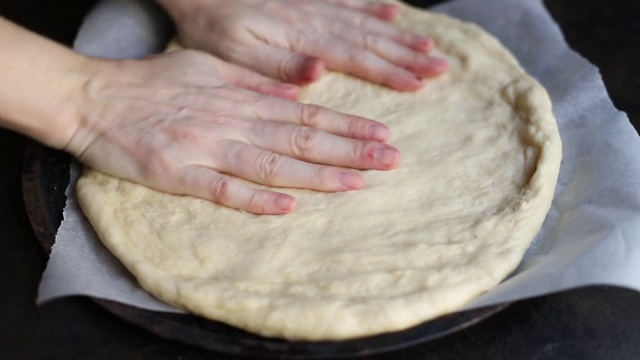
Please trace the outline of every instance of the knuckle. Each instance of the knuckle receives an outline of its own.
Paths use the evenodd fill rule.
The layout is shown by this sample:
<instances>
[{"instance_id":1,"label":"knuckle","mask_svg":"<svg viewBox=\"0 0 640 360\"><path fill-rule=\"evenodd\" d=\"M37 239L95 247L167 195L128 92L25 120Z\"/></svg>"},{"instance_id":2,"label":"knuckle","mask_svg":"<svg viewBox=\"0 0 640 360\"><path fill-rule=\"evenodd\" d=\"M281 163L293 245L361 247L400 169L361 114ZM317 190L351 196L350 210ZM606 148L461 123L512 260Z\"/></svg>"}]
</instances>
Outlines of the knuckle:
<instances>
[{"instance_id":1,"label":"knuckle","mask_svg":"<svg viewBox=\"0 0 640 360\"><path fill-rule=\"evenodd\" d=\"M213 123L219 125L228 125L233 124L238 122L234 117L226 113L219 112L211 114L209 120Z\"/></svg>"},{"instance_id":2,"label":"knuckle","mask_svg":"<svg viewBox=\"0 0 640 360\"><path fill-rule=\"evenodd\" d=\"M331 186L334 182L334 173L333 168L326 166L316 166L313 171L313 180L317 185L320 189L326 189L331 188Z\"/></svg>"},{"instance_id":3,"label":"knuckle","mask_svg":"<svg viewBox=\"0 0 640 360\"><path fill-rule=\"evenodd\" d=\"M285 36L287 43L294 49L304 49L309 42L314 38L302 30L293 30L286 33Z\"/></svg>"},{"instance_id":4,"label":"knuckle","mask_svg":"<svg viewBox=\"0 0 640 360\"><path fill-rule=\"evenodd\" d=\"M321 113L321 107L314 105L300 105L300 121L301 125L309 127L315 127L318 125Z\"/></svg>"},{"instance_id":5,"label":"knuckle","mask_svg":"<svg viewBox=\"0 0 640 360\"><path fill-rule=\"evenodd\" d=\"M175 144L179 144L182 146L187 145L200 144L206 142L207 138L207 135L195 128L187 127L181 127L178 126L167 129L166 138L171 142Z\"/></svg>"},{"instance_id":6,"label":"knuckle","mask_svg":"<svg viewBox=\"0 0 640 360\"><path fill-rule=\"evenodd\" d=\"M165 188L166 186L170 186L174 181L174 176L176 171L176 167L172 161L165 157L152 156L152 157L143 158L144 164L140 167L140 171L145 183L155 187Z\"/></svg>"},{"instance_id":7,"label":"knuckle","mask_svg":"<svg viewBox=\"0 0 640 360\"><path fill-rule=\"evenodd\" d=\"M247 206L248 206L247 210L255 214L262 214L266 212L266 206L264 197L261 192L257 191L251 195Z\"/></svg>"},{"instance_id":8,"label":"knuckle","mask_svg":"<svg viewBox=\"0 0 640 360\"><path fill-rule=\"evenodd\" d=\"M144 156L141 158L144 162L143 169L143 176L148 179L153 183L163 183L168 178L169 178L174 169L174 163L170 157L163 153L158 153L151 156ZM151 151L149 155L154 154Z\"/></svg>"},{"instance_id":9,"label":"knuckle","mask_svg":"<svg viewBox=\"0 0 640 360\"><path fill-rule=\"evenodd\" d=\"M353 160L357 162L358 160L362 159L365 155L366 154L367 142L361 141L356 141L353 146L352 149L352 153L351 155Z\"/></svg>"},{"instance_id":10,"label":"knuckle","mask_svg":"<svg viewBox=\"0 0 640 360\"><path fill-rule=\"evenodd\" d=\"M373 18L369 15L365 14L357 14L359 15L355 16L354 21L356 26L362 29L366 29L370 24Z\"/></svg>"},{"instance_id":11,"label":"knuckle","mask_svg":"<svg viewBox=\"0 0 640 360\"><path fill-rule=\"evenodd\" d=\"M197 134L201 139L200 143L207 143L209 147L212 140L219 139L228 138L229 135L238 132L252 131L252 129L256 127L261 123L248 121L238 117L234 114L232 114L221 112L211 114L207 119L208 124L215 126L215 132L210 132L208 127L203 130L198 130Z\"/></svg>"},{"instance_id":12,"label":"knuckle","mask_svg":"<svg viewBox=\"0 0 640 360\"><path fill-rule=\"evenodd\" d=\"M290 53L280 61L278 65L278 77L283 80L291 80L295 79L296 71L297 73L296 66L296 59L297 55L294 53Z\"/></svg>"},{"instance_id":13,"label":"knuckle","mask_svg":"<svg viewBox=\"0 0 640 360\"><path fill-rule=\"evenodd\" d=\"M376 49L377 47L378 42L379 38L375 34L368 32L363 32L361 36L361 45L364 49L368 51L372 51Z\"/></svg>"},{"instance_id":14,"label":"knuckle","mask_svg":"<svg viewBox=\"0 0 640 360\"><path fill-rule=\"evenodd\" d=\"M408 31L400 30L401 29L396 29L395 36L396 40L401 42L407 44L411 43L415 36L414 34Z\"/></svg>"},{"instance_id":15,"label":"knuckle","mask_svg":"<svg viewBox=\"0 0 640 360\"><path fill-rule=\"evenodd\" d=\"M297 127L294 131L292 135L291 145L291 149L295 156L299 157L303 157L310 152L314 145L317 135L316 131L308 127Z\"/></svg>"},{"instance_id":16,"label":"knuckle","mask_svg":"<svg viewBox=\"0 0 640 360\"><path fill-rule=\"evenodd\" d=\"M357 118L351 117L350 116L346 122L345 121L346 129L346 136L353 138L359 137L363 135L364 135L365 130L366 126L363 121Z\"/></svg>"},{"instance_id":17,"label":"knuckle","mask_svg":"<svg viewBox=\"0 0 640 360\"><path fill-rule=\"evenodd\" d=\"M354 48L349 49L346 55L347 59L347 65L351 71L357 71L364 72L368 74L374 72L371 68L373 61L373 56L371 52L366 51L366 49L358 48L354 47Z\"/></svg>"},{"instance_id":18,"label":"knuckle","mask_svg":"<svg viewBox=\"0 0 640 360\"><path fill-rule=\"evenodd\" d=\"M226 201L228 197L229 181L226 177L221 175L212 180L209 186L209 193L213 201L217 203L222 203Z\"/></svg>"},{"instance_id":19,"label":"knuckle","mask_svg":"<svg viewBox=\"0 0 640 360\"><path fill-rule=\"evenodd\" d=\"M256 163L257 178L260 182L265 184L269 184L273 183L278 171L282 158L281 156L272 152L266 151L258 156Z\"/></svg>"},{"instance_id":20,"label":"knuckle","mask_svg":"<svg viewBox=\"0 0 640 360\"><path fill-rule=\"evenodd\" d=\"M176 109L175 118L180 119L184 118L188 118L190 117L192 112L190 108L185 106L181 106ZM187 94L183 94L184 97L186 97L186 101L189 102L189 97L191 97Z\"/></svg>"}]
</instances>

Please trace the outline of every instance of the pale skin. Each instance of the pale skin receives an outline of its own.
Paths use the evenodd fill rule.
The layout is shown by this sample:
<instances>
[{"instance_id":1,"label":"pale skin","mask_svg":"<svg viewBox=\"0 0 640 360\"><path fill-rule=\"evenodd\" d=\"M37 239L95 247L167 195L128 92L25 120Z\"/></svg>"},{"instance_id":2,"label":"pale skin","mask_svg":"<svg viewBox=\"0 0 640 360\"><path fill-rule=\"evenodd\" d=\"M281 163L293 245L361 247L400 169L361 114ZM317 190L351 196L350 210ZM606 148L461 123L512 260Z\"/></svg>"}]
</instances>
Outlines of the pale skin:
<instances>
[{"instance_id":1,"label":"pale skin","mask_svg":"<svg viewBox=\"0 0 640 360\"><path fill-rule=\"evenodd\" d=\"M398 150L386 142L391 133L384 124L372 120L340 113L324 108L295 102L300 90L298 85L314 81L325 68L346 72L402 90L414 90L423 85L422 76L435 76L445 69L437 60L431 60L436 66L428 71L422 66L433 43L402 31L390 37L397 45L417 54L414 66L400 54L394 63L389 53L379 52L374 48L359 48L367 54L349 58L363 61L359 65L341 63L340 47L324 51L327 39L300 49L299 44L271 43L270 37L293 31L289 26L275 26L285 18L279 17L277 2L251 1L234 1L236 20L241 23L256 15L251 6L274 6L274 12L260 13L260 21L275 28L263 33L266 49L242 39L242 26L215 35L208 26L187 30L180 25L192 20L186 15L176 22L181 34L197 47L214 53L218 58L199 51L187 50L136 60L109 61L83 56L0 18L0 41L3 45L0 60L0 126L18 131L49 146L69 152L85 164L101 171L171 193L199 197L229 207L257 214L284 214L295 210L296 199L281 191L258 189L252 183L281 187L294 187L333 192L361 189L365 184L357 169L389 170L398 166L401 160ZM377 35L380 24L394 15L394 7L357 7L360 1L314 0L327 6L323 12L349 10L371 17ZM268 61L240 61L223 50L235 47L243 50L243 59L262 58ZM421 83L405 82L404 71ZM300 11L313 11L315 5L306 4ZM215 40L222 45L218 50L208 47ZM189 0L179 2L181 9L188 9ZM198 9L200 0L193 0L193 9ZM210 8L212 19L220 15Z\"/></svg>"},{"instance_id":2,"label":"pale skin","mask_svg":"<svg viewBox=\"0 0 640 360\"><path fill-rule=\"evenodd\" d=\"M428 55L435 45L431 39L401 29L388 22L398 14L399 9L397 5L373 2L364 0L157 0L175 20L181 42L189 47L204 50L229 61L282 81L299 84L305 84L316 80L326 68L334 71L343 72L402 91L412 91L423 87L427 78L439 75L447 69L447 61Z\"/></svg>"}]
</instances>

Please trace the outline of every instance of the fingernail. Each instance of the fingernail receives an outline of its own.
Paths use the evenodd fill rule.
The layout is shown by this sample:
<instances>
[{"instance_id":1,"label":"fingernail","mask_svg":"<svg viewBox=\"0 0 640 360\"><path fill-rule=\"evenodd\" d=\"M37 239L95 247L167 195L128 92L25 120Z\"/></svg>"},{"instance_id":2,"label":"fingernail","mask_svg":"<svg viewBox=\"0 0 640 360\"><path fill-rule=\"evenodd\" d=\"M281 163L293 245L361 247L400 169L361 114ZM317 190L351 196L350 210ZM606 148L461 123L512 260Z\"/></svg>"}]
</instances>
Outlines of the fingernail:
<instances>
[{"instance_id":1,"label":"fingernail","mask_svg":"<svg viewBox=\"0 0 640 360\"><path fill-rule=\"evenodd\" d=\"M397 90L404 91L415 91L423 87L425 84L424 80L419 76L409 70L406 70L394 76L389 78L389 80L383 83L392 88Z\"/></svg>"},{"instance_id":2,"label":"fingernail","mask_svg":"<svg viewBox=\"0 0 640 360\"><path fill-rule=\"evenodd\" d=\"M321 59L314 57L309 56L305 56L302 64L299 69L299 72L297 81L301 84L307 84L313 82L319 78L323 74L324 70L324 64Z\"/></svg>"},{"instance_id":3,"label":"fingernail","mask_svg":"<svg viewBox=\"0 0 640 360\"><path fill-rule=\"evenodd\" d=\"M446 59L435 57L430 57L428 61L432 66L445 67L448 65L448 61Z\"/></svg>"},{"instance_id":4,"label":"fingernail","mask_svg":"<svg viewBox=\"0 0 640 360\"><path fill-rule=\"evenodd\" d=\"M340 173L339 177L339 181L342 185L348 189L359 189L363 187L363 181L362 176L354 172L349 171L345 171Z\"/></svg>"},{"instance_id":5,"label":"fingernail","mask_svg":"<svg viewBox=\"0 0 640 360\"><path fill-rule=\"evenodd\" d=\"M366 133L368 139L377 140L383 141L388 139L390 136L390 131L386 126L378 124L373 124L368 126Z\"/></svg>"},{"instance_id":6,"label":"fingernail","mask_svg":"<svg viewBox=\"0 0 640 360\"><path fill-rule=\"evenodd\" d=\"M376 151L375 157L377 162L381 165L388 167L392 167L396 165L399 159L399 154L396 149L389 146L385 146L380 148Z\"/></svg>"},{"instance_id":7,"label":"fingernail","mask_svg":"<svg viewBox=\"0 0 640 360\"><path fill-rule=\"evenodd\" d=\"M275 207L279 210L284 212L288 212L292 210L295 206L295 201L291 196L284 194L277 194L275 199L274 202Z\"/></svg>"}]
</instances>

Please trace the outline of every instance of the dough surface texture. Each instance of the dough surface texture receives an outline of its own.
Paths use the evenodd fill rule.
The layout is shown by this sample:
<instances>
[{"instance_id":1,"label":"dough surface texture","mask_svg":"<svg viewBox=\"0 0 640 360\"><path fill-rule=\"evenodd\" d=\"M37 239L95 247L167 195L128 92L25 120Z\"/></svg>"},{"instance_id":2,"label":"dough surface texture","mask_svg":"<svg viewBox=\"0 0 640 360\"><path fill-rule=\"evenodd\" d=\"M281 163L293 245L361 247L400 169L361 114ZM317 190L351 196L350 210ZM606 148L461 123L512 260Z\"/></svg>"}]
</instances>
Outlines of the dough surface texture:
<instances>
[{"instance_id":1,"label":"dough surface texture","mask_svg":"<svg viewBox=\"0 0 640 360\"><path fill-rule=\"evenodd\" d=\"M386 122L393 133L389 142L400 149L403 161L396 171L364 171L366 189L338 194L284 188L298 199L298 210L286 216L255 216L189 197L169 195L87 169L76 186L81 206L103 242L136 277L142 286L161 300L199 315L220 321L266 336L298 340L339 340L401 330L454 311L500 282L513 271L541 227L552 200L561 160L560 138L545 89L524 72L513 57L498 41L474 25L403 5L398 24L434 38L438 46L436 54L450 60L450 70L417 93L400 93L338 73L326 73L319 81L305 89L301 100Z\"/></svg>"}]
</instances>

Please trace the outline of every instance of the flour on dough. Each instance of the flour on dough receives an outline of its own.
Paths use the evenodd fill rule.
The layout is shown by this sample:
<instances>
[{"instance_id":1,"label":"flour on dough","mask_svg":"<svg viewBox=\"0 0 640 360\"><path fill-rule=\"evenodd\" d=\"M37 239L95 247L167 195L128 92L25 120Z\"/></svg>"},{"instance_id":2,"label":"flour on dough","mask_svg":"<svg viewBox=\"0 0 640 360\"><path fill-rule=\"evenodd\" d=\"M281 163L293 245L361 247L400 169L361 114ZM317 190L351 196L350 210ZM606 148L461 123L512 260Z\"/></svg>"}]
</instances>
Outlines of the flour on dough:
<instances>
[{"instance_id":1,"label":"flour on dough","mask_svg":"<svg viewBox=\"0 0 640 360\"><path fill-rule=\"evenodd\" d=\"M520 68L516 60L499 42L474 25L403 5L398 24L434 38L438 46L437 55L448 58L451 70L416 93L400 93L338 73L328 73L304 91L302 100L385 122L393 132L389 142L400 149L403 159L400 167L392 171L365 171L366 190L331 194L284 188L299 200L296 212L283 216L255 216L196 199L162 193L88 169L78 182L77 191L81 205L103 242L128 268L146 290L174 306L266 336L300 340L339 340L401 330L454 311L500 282L518 265L525 250L538 232L550 206L561 160L561 143L546 91Z\"/></svg>"}]
</instances>

